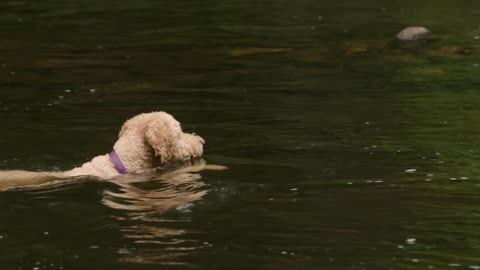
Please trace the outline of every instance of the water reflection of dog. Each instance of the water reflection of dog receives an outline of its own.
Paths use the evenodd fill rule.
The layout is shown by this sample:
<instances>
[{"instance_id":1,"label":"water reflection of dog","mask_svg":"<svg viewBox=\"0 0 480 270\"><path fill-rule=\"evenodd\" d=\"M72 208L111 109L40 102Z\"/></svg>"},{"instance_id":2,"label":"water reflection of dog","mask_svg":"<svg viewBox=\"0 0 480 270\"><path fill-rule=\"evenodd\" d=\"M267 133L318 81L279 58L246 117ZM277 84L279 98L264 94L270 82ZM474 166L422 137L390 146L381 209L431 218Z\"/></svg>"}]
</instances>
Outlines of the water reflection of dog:
<instances>
[{"instance_id":1,"label":"water reflection of dog","mask_svg":"<svg viewBox=\"0 0 480 270\"><path fill-rule=\"evenodd\" d=\"M105 191L104 204L113 209L129 211L134 215L138 215L138 213L145 213L152 212L156 213L163 212L182 205L193 202L201 198L207 192L201 188L205 187L205 183L199 180L202 178L199 172L205 170L222 170L226 168L222 166L206 164L203 159L189 161L180 165L177 164L172 166L156 169L157 173L152 176L151 174L139 175L124 175L114 178L111 182L119 186L119 191Z\"/></svg>"},{"instance_id":2,"label":"water reflection of dog","mask_svg":"<svg viewBox=\"0 0 480 270\"><path fill-rule=\"evenodd\" d=\"M159 173L155 176L137 175L124 175L113 179L112 182L117 186L116 190L105 190L102 204L116 211L111 217L117 220L119 229L127 239L131 239L137 246L130 252L126 249L122 250L125 256L121 259L132 262L153 263L163 264L178 260L178 256L186 255L188 251L197 247L199 243L195 243L190 240L182 240L180 236L189 231L183 228L179 228L178 223L185 222L185 215L173 218L165 218L165 213L172 210L176 213L188 213L195 202L207 194L207 184L201 180L200 172L206 170L222 170L226 167L214 165L208 165L202 159L169 168L161 168Z\"/></svg>"}]
</instances>

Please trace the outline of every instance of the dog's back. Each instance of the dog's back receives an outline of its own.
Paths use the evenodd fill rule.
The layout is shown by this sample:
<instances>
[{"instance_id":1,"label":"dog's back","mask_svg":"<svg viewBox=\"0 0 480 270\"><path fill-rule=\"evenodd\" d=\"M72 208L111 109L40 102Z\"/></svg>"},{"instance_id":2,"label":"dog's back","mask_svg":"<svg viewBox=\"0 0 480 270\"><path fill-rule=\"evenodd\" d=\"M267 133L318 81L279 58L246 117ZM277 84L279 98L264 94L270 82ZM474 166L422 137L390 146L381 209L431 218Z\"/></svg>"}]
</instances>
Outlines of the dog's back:
<instances>
[{"instance_id":1,"label":"dog's back","mask_svg":"<svg viewBox=\"0 0 480 270\"><path fill-rule=\"evenodd\" d=\"M16 170L12 170L10 171L0 171L0 191L2 191L14 187L21 186L36 185L51 181L60 178L60 174L55 172L36 172Z\"/></svg>"}]
</instances>

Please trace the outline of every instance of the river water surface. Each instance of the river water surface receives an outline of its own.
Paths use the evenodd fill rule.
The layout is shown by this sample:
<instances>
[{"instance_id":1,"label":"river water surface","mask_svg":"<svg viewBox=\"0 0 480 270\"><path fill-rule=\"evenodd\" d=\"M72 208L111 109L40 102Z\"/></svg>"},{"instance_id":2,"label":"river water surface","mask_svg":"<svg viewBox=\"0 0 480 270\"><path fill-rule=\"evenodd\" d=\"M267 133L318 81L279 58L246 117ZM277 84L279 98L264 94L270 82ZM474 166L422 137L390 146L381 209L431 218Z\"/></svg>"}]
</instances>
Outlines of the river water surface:
<instances>
[{"instance_id":1,"label":"river water surface","mask_svg":"<svg viewBox=\"0 0 480 270\"><path fill-rule=\"evenodd\" d=\"M82 181L0 192L0 269L439 269L480 269L480 142L480 20L480 3L473 1L274 1L166 1L54 0L50 1L4 1L0 3L0 169L18 169L38 171L66 170L111 150L122 122L137 113L161 110L172 113L188 132L196 132L207 140L204 157L207 162L228 166L230 170L144 179L131 178L120 181ZM432 41L417 47L401 46L392 42L397 32L407 25L427 25L436 36Z\"/></svg>"}]
</instances>

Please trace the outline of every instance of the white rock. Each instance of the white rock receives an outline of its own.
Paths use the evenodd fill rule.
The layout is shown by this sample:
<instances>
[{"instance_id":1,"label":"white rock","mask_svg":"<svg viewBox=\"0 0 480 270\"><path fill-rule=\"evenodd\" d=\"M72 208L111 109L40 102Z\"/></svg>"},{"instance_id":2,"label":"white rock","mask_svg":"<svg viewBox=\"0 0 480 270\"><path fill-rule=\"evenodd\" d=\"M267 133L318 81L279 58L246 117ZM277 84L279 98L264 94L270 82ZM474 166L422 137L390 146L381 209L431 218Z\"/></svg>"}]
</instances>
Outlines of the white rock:
<instances>
[{"instance_id":1,"label":"white rock","mask_svg":"<svg viewBox=\"0 0 480 270\"><path fill-rule=\"evenodd\" d=\"M431 33L427 28L420 26L411 26L405 28L395 36L400 40L403 41L413 41L418 40L423 38Z\"/></svg>"}]
</instances>

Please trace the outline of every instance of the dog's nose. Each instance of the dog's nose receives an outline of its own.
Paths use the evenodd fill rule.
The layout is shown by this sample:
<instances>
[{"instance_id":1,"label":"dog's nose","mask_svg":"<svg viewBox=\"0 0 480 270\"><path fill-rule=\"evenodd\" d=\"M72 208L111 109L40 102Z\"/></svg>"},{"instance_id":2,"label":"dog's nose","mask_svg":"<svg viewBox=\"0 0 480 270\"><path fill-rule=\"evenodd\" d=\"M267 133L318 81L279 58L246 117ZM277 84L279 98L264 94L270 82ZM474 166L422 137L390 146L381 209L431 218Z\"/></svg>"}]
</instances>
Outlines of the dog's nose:
<instances>
[{"instance_id":1,"label":"dog's nose","mask_svg":"<svg viewBox=\"0 0 480 270\"><path fill-rule=\"evenodd\" d=\"M205 140L201 137L197 135L193 134L202 144L205 144Z\"/></svg>"}]
</instances>

